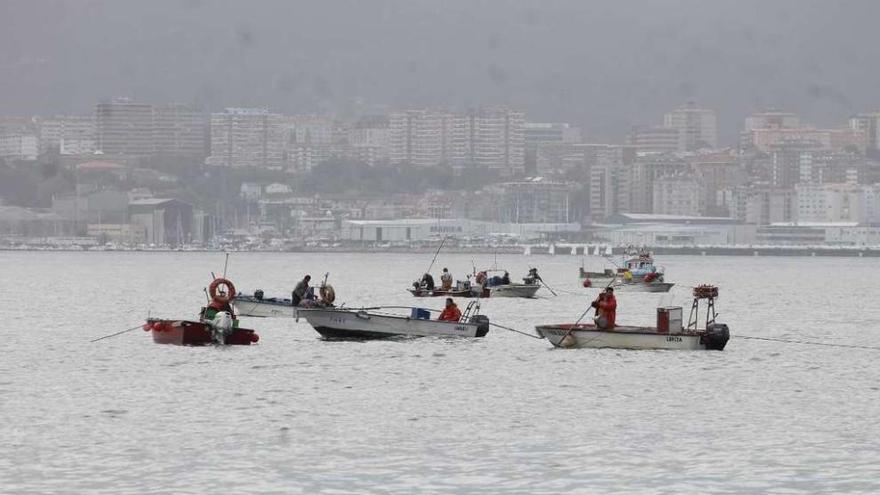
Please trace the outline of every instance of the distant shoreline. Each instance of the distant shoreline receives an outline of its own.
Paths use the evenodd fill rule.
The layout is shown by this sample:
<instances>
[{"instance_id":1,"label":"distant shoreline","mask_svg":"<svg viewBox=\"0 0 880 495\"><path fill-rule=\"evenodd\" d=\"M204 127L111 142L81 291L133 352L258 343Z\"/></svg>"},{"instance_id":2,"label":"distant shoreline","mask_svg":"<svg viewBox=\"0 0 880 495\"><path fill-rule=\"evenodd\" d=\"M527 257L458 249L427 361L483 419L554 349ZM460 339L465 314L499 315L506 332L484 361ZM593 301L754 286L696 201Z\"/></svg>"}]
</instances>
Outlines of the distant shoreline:
<instances>
[{"instance_id":1,"label":"distant shoreline","mask_svg":"<svg viewBox=\"0 0 880 495\"><path fill-rule=\"evenodd\" d=\"M645 248L657 255L709 256L806 257L861 257L880 258L880 247L769 246L657 246ZM70 246L36 247L17 247L1 246L0 251L7 252L108 252L169 253L198 252L277 253L403 253L422 254L435 252L437 248L432 246L412 247L393 246L389 247L365 247L347 246L325 247L300 247L285 250L257 249L214 249L188 248L182 249L164 248L140 249L136 248L120 249L95 247L79 248ZM583 256L583 249L569 245L552 247L555 252L551 253L551 247L546 245L532 246L515 245L494 247L444 247L443 252L453 254L503 254L507 255L526 254L534 255ZM624 247L612 248L613 256L622 255Z\"/></svg>"}]
</instances>

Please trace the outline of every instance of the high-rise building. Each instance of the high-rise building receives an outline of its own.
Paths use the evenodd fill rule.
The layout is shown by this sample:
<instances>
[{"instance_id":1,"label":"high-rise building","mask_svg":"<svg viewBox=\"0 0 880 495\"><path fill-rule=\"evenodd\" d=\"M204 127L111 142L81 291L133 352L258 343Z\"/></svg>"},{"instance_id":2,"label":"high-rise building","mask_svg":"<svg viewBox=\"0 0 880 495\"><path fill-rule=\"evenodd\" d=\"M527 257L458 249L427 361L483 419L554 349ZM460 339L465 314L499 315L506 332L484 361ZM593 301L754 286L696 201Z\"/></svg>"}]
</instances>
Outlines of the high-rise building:
<instances>
[{"instance_id":1,"label":"high-rise building","mask_svg":"<svg viewBox=\"0 0 880 495\"><path fill-rule=\"evenodd\" d=\"M498 171L501 176L511 176L523 173L525 164L524 137L523 131L524 113L502 108L485 108L461 114L423 109L392 113L389 117L389 132L390 160L395 163L409 163L415 166L433 166L441 164L474 165Z\"/></svg>"},{"instance_id":2,"label":"high-rise building","mask_svg":"<svg viewBox=\"0 0 880 495\"><path fill-rule=\"evenodd\" d=\"M204 157L208 155L209 136L209 128L208 115L201 108L192 105L171 103L173 104L156 105L153 110L154 138L154 149L155 153L182 156Z\"/></svg>"},{"instance_id":3,"label":"high-rise building","mask_svg":"<svg viewBox=\"0 0 880 495\"><path fill-rule=\"evenodd\" d=\"M637 147L639 152L657 153L674 152L679 150L679 130L671 127L655 126L638 126L633 128L627 137L627 144Z\"/></svg>"},{"instance_id":4,"label":"high-rise building","mask_svg":"<svg viewBox=\"0 0 880 495\"><path fill-rule=\"evenodd\" d=\"M701 185L697 179L688 175L677 175L656 179L653 184L653 214L660 214L682 216L700 216L703 212L703 198Z\"/></svg>"},{"instance_id":5,"label":"high-rise building","mask_svg":"<svg viewBox=\"0 0 880 495\"><path fill-rule=\"evenodd\" d=\"M281 115L271 113L265 108L228 108L223 112L211 114L211 153L207 163L214 165L233 167L253 167L281 169L284 165L283 155L284 145L284 120Z\"/></svg>"},{"instance_id":6,"label":"high-rise building","mask_svg":"<svg viewBox=\"0 0 880 495\"><path fill-rule=\"evenodd\" d=\"M864 133L866 140L866 146L869 153L873 155L880 154L880 112L876 112L856 115L850 118L850 128L857 131Z\"/></svg>"},{"instance_id":7,"label":"high-rise building","mask_svg":"<svg viewBox=\"0 0 880 495\"><path fill-rule=\"evenodd\" d=\"M664 127L675 129L678 134L678 151L693 151L703 148L717 148L717 123L715 110L696 108L692 103L668 113L664 117Z\"/></svg>"},{"instance_id":8,"label":"high-rise building","mask_svg":"<svg viewBox=\"0 0 880 495\"><path fill-rule=\"evenodd\" d=\"M96 107L95 113L96 131L96 148L106 154L136 155L148 155L154 153L154 144L153 109L152 105L136 103L128 99L116 99L109 103L99 103Z\"/></svg>"}]
</instances>

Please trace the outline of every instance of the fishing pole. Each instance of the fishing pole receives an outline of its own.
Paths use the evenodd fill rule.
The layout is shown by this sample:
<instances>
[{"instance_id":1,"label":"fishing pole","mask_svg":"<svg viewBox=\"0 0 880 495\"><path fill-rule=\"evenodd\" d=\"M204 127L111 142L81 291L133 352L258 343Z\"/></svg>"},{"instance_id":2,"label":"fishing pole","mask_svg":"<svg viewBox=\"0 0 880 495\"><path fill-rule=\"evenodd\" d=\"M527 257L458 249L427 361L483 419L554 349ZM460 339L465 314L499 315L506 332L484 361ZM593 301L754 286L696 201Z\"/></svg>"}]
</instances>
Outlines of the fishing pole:
<instances>
[{"instance_id":1,"label":"fishing pole","mask_svg":"<svg viewBox=\"0 0 880 495\"><path fill-rule=\"evenodd\" d=\"M227 251L225 254L225 258L223 274L223 278L225 279L227 274L227 269L229 257L229 253Z\"/></svg>"},{"instance_id":2,"label":"fishing pole","mask_svg":"<svg viewBox=\"0 0 880 495\"><path fill-rule=\"evenodd\" d=\"M119 335L136 330L137 329L142 328L142 325L137 325L137 326L118 332L98 338L90 341L90 343L96 342L105 339Z\"/></svg>"},{"instance_id":3,"label":"fishing pole","mask_svg":"<svg viewBox=\"0 0 880 495\"><path fill-rule=\"evenodd\" d=\"M428 268L425 273L429 273L435 262L439 253L443 246L447 237L448 236L444 236L436 252Z\"/></svg>"}]
</instances>

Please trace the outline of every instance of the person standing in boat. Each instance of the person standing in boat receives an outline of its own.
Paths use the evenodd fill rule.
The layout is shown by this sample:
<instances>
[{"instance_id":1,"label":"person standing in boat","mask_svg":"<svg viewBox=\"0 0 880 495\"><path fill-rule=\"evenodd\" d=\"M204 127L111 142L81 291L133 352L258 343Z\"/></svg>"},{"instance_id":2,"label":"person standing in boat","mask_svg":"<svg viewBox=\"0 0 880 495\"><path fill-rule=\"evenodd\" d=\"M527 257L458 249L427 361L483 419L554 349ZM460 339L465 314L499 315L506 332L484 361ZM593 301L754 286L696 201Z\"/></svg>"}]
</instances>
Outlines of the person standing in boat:
<instances>
[{"instance_id":1,"label":"person standing in boat","mask_svg":"<svg viewBox=\"0 0 880 495\"><path fill-rule=\"evenodd\" d=\"M438 319L440 321L445 321L458 322L461 318L461 312L455 303L452 298L447 298L445 309L441 313Z\"/></svg>"},{"instance_id":2,"label":"person standing in boat","mask_svg":"<svg viewBox=\"0 0 880 495\"><path fill-rule=\"evenodd\" d=\"M449 291L452 289L453 279L451 274L448 269L444 267L440 278L441 280L441 287L443 291Z\"/></svg>"},{"instance_id":3,"label":"person standing in boat","mask_svg":"<svg viewBox=\"0 0 880 495\"><path fill-rule=\"evenodd\" d=\"M616 321L616 312L617 302L614 295L614 291L612 287L607 287L591 305L596 309L596 317L595 319L597 327L603 329L614 329Z\"/></svg>"},{"instance_id":4,"label":"person standing in boat","mask_svg":"<svg viewBox=\"0 0 880 495\"><path fill-rule=\"evenodd\" d=\"M501 285L510 285L511 281L510 280L509 272L505 271L501 279Z\"/></svg>"},{"instance_id":5,"label":"person standing in boat","mask_svg":"<svg viewBox=\"0 0 880 495\"><path fill-rule=\"evenodd\" d=\"M310 290L309 283L310 279L310 275L306 275L301 281L297 283L292 293L292 306L298 306L302 300L306 299L308 294Z\"/></svg>"}]
</instances>

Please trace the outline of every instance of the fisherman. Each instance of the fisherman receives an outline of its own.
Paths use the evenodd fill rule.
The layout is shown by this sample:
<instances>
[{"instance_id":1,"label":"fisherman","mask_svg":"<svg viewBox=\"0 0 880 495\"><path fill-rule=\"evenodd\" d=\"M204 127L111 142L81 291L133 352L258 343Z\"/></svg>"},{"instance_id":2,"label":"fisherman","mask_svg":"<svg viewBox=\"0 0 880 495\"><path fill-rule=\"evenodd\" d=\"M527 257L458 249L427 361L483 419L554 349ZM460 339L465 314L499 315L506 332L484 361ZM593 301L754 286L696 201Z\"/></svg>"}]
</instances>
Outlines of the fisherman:
<instances>
[{"instance_id":1,"label":"fisherman","mask_svg":"<svg viewBox=\"0 0 880 495\"><path fill-rule=\"evenodd\" d=\"M523 279L526 284L530 285L535 284L540 281L543 282L542 278L538 275L537 268L530 268L527 276Z\"/></svg>"},{"instance_id":2,"label":"fisherman","mask_svg":"<svg viewBox=\"0 0 880 495\"><path fill-rule=\"evenodd\" d=\"M597 327L601 329L612 329L615 327L617 302L615 297L613 288L608 286L590 306L596 308L596 314L595 319Z\"/></svg>"},{"instance_id":3,"label":"fisherman","mask_svg":"<svg viewBox=\"0 0 880 495\"><path fill-rule=\"evenodd\" d=\"M445 308L440 315L438 319L440 321L445 321L458 322L461 318L461 312L457 306L454 302L452 298L447 298Z\"/></svg>"},{"instance_id":4,"label":"fisherman","mask_svg":"<svg viewBox=\"0 0 880 495\"><path fill-rule=\"evenodd\" d=\"M306 275L301 281L297 283L292 293L292 306L298 306L302 300L306 299L310 291L309 282L311 278L310 275Z\"/></svg>"},{"instance_id":5,"label":"fisherman","mask_svg":"<svg viewBox=\"0 0 880 495\"><path fill-rule=\"evenodd\" d=\"M433 291L435 287L434 279L429 273L425 273L422 278L420 284L421 288L429 291Z\"/></svg>"},{"instance_id":6,"label":"fisherman","mask_svg":"<svg viewBox=\"0 0 880 495\"><path fill-rule=\"evenodd\" d=\"M448 269L444 267L440 278L441 280L441 287L443 291L450 291L452 288L453 278L451 274Z\"/></svg>"},{"instance_id":7,"label":"fisherman","mask_svg":"<svg viewBox=\"0 0 880 495\"><path fill-rule=\"evenodd\" d=\"M505 271L501 279L501 285L508 285L511 283L509 275L509 272Z\"/></svg>"}]
</instances>

